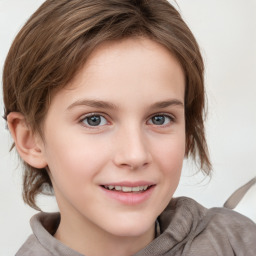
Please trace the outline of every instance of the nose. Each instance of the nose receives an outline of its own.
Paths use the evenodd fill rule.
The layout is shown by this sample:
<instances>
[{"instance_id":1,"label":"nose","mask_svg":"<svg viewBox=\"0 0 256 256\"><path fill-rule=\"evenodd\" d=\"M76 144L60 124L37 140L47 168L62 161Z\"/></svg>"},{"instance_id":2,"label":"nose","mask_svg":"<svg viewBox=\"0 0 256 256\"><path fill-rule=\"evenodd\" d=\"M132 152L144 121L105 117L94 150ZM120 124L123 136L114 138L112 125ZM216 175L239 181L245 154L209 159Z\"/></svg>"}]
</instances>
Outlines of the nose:
<instances>
[{"instance_id":1,"label":"nose","mask_svg":"<svg viewBox=\"0 0 256 256\"><path fill-rule=\"evenodd\" d=\"M139 127L134 127L130 126L123 129L119 130L119 134L116 139L116 149L114 157L114 164L120 168L126 168L134 170L146 167L148 165L149 165L152 159L150 152L149 144L145 134L143 132Z\"/></svg>"}]
</instances>

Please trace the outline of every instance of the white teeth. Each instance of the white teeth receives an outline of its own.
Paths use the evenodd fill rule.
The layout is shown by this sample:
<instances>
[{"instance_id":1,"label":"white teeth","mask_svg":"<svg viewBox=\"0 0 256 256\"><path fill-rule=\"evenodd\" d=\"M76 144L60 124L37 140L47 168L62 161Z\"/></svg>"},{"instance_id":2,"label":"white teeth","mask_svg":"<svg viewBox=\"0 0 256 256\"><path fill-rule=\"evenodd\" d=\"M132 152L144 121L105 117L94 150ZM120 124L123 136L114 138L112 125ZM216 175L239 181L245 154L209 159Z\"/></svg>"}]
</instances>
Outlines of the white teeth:
<instances>
[{"instance_id":1,"label":"white teeth","mask_svg":"<svg viewBox=\"0 0 256 256\"><path fill-rule=\"evenodd\" d=\"M107 185L109 186L104 186L106 189L113 190L121 191L126 192L138 192L147 190L149 186L141 186L133 187L119 186Z\"/></svg>"},{"instance_id":2,"label":"white teeth","mask_svg":"<svg viewBox=\"0 0 256 256\"><path fill-rule=\"evenodd\" d=\"M122 187L122 191L125 192L129 192L133 191L133 188L129 187Z\"/></svg>"},{"instance_id":3,"label":"white teeth","mask_svg":"<svg viewBox=\"0 0 256 256\"><path fill-rule=\"evenodd\" d=\"M133 187L132 190L134 192L139 192L140 191L140 187Z\"/></svg>"}]
</instances>

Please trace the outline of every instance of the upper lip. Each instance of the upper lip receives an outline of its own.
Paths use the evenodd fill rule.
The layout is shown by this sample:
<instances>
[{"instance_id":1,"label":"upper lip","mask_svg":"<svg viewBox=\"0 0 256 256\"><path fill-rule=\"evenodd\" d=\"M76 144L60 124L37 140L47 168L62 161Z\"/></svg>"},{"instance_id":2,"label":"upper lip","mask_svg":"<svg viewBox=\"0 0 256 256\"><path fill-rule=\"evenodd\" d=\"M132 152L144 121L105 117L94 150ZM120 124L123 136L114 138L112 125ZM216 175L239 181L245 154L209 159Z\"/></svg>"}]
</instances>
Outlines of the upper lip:
<instances>
[{"instance_id":1,"label":"upper lip","mask_svg":"<svg viewBox=\"0 0 256 256\"><path fill-rule=\"evenodd\" d=\"M155 185L155 183L146 181L138 181L134 182L128 181L124 181L120 182L113 182L102 184L102 186L114 186L131 187L146 186L150 186Z\"/></svg>"}]
</instances>

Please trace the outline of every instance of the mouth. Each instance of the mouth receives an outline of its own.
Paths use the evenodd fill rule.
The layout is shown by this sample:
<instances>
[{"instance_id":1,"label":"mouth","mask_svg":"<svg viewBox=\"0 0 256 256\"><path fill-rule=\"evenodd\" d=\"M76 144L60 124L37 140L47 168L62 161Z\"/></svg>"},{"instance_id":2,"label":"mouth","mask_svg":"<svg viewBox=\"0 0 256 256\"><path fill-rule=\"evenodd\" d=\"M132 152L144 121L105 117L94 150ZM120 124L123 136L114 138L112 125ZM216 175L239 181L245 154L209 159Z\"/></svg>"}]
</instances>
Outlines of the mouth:
<instances>
[{"instance_id":1,"label":"mouth","mask_svg":"<svg viewBox=\"0 0 256 256\"><path fill-rule=\"evenodd\" d=\"M155 188L156 188L157 184L145 181L132 182L126 181L122 181L124 182L112 183L104 184L100 185L101 189L106 197L107 198L114 201L122 204L123 205L133 206L142 204L147 202L154 192Z\"/></svg>"},{"instance_id":2,"label":"mouth","mask_svg":"<svg viewBox=\"0 0 256 256\"><path fill-rule=\"evenodd\" d=\"M151 185L137 186L127 186L111 185L104 185L100 186L107 190L119 192L130 193L142 193L150 189L150 188L155 185Z\"/></svg>"}]
</instances>

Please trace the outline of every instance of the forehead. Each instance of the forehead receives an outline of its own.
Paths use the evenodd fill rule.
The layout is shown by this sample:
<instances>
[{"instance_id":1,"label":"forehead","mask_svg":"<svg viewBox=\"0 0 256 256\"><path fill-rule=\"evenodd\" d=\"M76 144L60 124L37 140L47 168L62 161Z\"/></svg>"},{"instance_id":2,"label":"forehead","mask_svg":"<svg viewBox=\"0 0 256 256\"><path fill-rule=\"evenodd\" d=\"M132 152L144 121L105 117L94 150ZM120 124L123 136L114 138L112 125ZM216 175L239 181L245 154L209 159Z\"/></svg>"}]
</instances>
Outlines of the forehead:
<instances>
[{"instance_id":1,"label":"forehead","mask_svg":"<svg viewBox=\"0 0 256 256\"><path fill-rule=\"evenodd\" d=\"M184 97L185 81L183 70L180 64L170 51L158 43L146 38L130 38L119 41L114 41L103 43L92 52L83 68L78 73L74 79L63 89L56 95L68 96L69 100L73 98L86 97L98 98L105 97L115 101L118 101L122 94L134 99L138 96L138 100L143 97L151 100L158 97L178 97L182 102Z\"/></svg>"}]
</instances>

